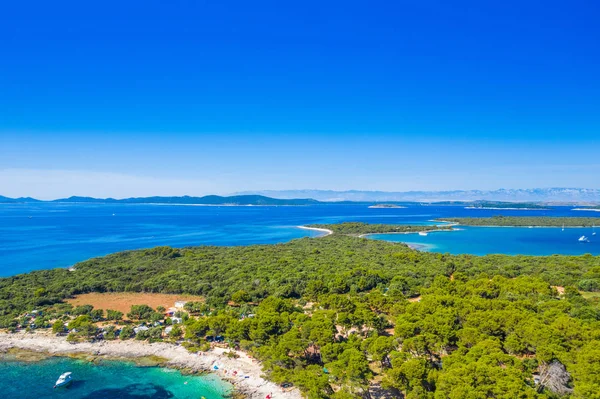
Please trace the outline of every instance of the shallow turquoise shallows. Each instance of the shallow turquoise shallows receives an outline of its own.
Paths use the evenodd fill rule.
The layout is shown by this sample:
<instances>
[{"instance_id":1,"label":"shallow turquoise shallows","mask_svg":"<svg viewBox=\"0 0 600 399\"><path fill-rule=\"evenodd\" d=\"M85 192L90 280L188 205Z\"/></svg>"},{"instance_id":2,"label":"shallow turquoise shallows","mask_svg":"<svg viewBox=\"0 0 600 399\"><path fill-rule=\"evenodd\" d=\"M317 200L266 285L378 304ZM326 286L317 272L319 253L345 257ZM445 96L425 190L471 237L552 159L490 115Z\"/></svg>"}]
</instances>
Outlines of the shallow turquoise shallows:
<instances>
[{"instance_id":1,"label":"shallow turquoise shallows","mask_svg":"<svg viewBox=\"0 0 600 399\"><path fill-rule=\"evenodd\" d=\"M369 238L397 242L403 242L420 250L456 254L471 254L475 255L498 254L504 254L549 255L553 254L580 255L587 253L600 256L600 227L594 230L598 233L594 236L592 228L565 228L564 231L560 228L475 227L459 226L456 231L438 232L432 232L425 236L421 236L417 234L378 234L370 235ZM582 236L587 236L590 242L579 242L578 239Z\"/></svg>"},{"instance_id":2,"label":"shallow turquoise shallows","mask_svg":"<svg viewBox=\"0 0 600 399\"><path fill-rule=\"evenodd\" d=\"M81 399L171 399L199 399L203 396L208 399L223 399L231 392L232 386L213 375L197 376L183 376L176 370L153 367L149 368L139 367L130 362L106 361L95 364L86 361L63 358L51 358L40 362L26 363L9 361L0 363L0 385L3 397L8 398L58 398ZM54 389L53 386L57 378L65 371L72 371L73 381L68 387Z\"/></svg>"}]
</instances>

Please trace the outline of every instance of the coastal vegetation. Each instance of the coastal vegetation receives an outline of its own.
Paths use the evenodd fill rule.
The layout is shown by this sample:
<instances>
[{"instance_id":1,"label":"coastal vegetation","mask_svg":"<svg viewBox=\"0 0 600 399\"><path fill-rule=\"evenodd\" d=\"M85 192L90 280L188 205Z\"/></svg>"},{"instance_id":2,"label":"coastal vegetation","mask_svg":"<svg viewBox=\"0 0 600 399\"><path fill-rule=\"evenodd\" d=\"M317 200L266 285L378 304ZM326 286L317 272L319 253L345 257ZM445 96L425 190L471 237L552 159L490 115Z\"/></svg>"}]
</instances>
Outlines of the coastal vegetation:
<instances>
[{"instance_id":1,"label":"coastal vegetation","mask_svg":"<svg viewBox=\"0 0 600 399\"><path fill-rule=\"evenodd\" d=\"M439 221L451 222L469 226L501 226L524 227L532 226L541 227L571 227L590 227L600 225L600 218L596 217L529 217L520 216L516 217L512 216L494 216L492 217L471 217L445 218Z\"/></svg>"},{"instance_id":2,"label":"coastal vegetation","mask_svg":"<svg viewBox=\"0 0 600 399\"><path fill-rule=\"evenodd\" d=\"M72 269L46 270L0 279L0 327L12 330L48 328L59 334L68 333L68 340L122 339L179 341L191 351L205 350L216 343L244 350L262 362L265 376L279 384L297 386L307 398L348 398L369 397L369 392L379 388L408 399L431 398L600 398L600 299L592 293L600 292L600 256L482 256L438 254L414 251L404 245L347 236L367 231L380 232L379 225L343 224L332 228L336 234L316 239L304 238L284 244L241 247L198 247L178 249L166 247L123 252L79 263ZM169 315L162 306L134 305L126 313L82 304L75 306L65 302L76 295L91 293L125 292L198 295L204 301L188 301L182 309Z\"/></svg>"},{"instance_id":3,"label":"coastal vegetation","mask_svg":"<svg viewBox=\"0 0 600 399\"><path fill-rule=\"evenodd\" d=\"M437 226L425 225L405 225L383 224L373 224L358 222L343 222L345 223L333 224L314 224L305 226L311 228L326 229L338 234L347 235L355 235L391 233L412 233L435 230L450 230L453 228L449 225L441 225Z\"/></svg>"}]
</instances>

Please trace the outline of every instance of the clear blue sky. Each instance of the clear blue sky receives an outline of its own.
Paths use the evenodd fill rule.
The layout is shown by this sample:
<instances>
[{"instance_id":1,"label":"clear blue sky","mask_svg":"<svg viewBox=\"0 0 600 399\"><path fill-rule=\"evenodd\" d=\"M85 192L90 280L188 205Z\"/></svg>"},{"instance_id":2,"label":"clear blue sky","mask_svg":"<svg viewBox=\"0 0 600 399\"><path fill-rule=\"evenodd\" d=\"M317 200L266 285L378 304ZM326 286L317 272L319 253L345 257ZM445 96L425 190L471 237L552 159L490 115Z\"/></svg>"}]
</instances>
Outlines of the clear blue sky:
<instances>
[{"instance_id":1,"label":"clear blue sky","mask_svg":"<svg viewBox=\"0 0 600 399\"><path fill-rule=\"evenodd\" d=\"M119 2L6 2L0 20L0 195L52 198L71 194L100 196L167 195L221 193L257 189L319 188L324 189L411 190L520 188L558 186L600 188L600 5L594 1L372 1L366 2L160 1L147 0Z\"/></svg>"}]
</instances>

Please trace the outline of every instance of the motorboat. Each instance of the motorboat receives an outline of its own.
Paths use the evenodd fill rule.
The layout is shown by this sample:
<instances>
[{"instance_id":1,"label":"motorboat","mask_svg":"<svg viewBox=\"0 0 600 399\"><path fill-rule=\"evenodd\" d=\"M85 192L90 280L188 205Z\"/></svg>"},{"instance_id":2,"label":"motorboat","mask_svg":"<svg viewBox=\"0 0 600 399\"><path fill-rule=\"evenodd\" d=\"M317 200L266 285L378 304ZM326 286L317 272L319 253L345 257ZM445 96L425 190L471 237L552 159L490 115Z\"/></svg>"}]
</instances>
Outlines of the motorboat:
<instances>
[{"instance_id":1,"label":"motorboat","mask_svg":"<svg viewBox=\"0 0 600 399\"><path fill-rule=\"evenodd\" d=\"M422 236L426 236L429 234L426 232L422 231L418 233L418 235Z\"/></svg>"},{"instance_id":2,"label":"motorboat","mask_svg":"<svg viewBox=\"0 0 600 399\"><path fill-rule=\"evenodd\" d=\"M66 386L72 382L72 373L70 372L66 372L62 374L61 374L54 386L54 388L57 388Z\"/></svg>"},{"instance_id":3,"label":"motorboat","mask_svg":"<svg viewBox=\"0 0 600 399\"><path fill-rule=\"evenodd\" d=\"M589 239L584 235L583 235L577 240L580 242L589 242Z\"/></svg>"}]
</instances>

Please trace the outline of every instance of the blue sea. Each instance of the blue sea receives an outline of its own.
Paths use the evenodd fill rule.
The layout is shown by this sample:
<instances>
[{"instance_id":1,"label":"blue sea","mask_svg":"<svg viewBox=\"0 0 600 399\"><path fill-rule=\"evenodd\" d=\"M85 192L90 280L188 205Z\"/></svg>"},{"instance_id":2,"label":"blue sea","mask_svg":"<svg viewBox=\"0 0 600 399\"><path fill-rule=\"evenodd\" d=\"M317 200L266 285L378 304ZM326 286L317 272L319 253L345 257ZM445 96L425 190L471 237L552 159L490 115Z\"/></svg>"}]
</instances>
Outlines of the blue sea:
<instances>
[{"instance_id":1,"label":"blue sea","mask_svg":"<svg viewBox=\"0 0 600 399\"><path fill-rule=\"evenodd\" d=\"M600 228L596 229L598 235L592 236L592 228L565 228L563 232L561 228L482 227L458 226L456 230L431 232L426 236L421 236L417 234L380 234L370 235L369 238L378 239L394 242L403 242L416 249L424 251L458 254L484 255L488 254L531 255L546 255L555 254L576 255L588 253L600 256ZM583 235L589 238L589 242L583 243L577 240Z\"/></svg>"},{"instance_id":2,"label":"blue sea","mask_svg":"<svg viewBox=\"0 0 600 399\"><path fill-rule=\"evenodd\" d=\"M38 362L0 361L0 386L3 396L10 398L27 398L114 399L199 399L203 396L207 399L223 399L232 391L232 385L211 374L199 376L186 376L175 370L156 367L139 367L130 362L114 361L102 361L97 364L82 360L55 357ZM67 371L72 372L73 382L67 387L53 389L54 383L61 374Z\"/></svg>"},{"instance_id":3,"label":"blue sea","mask_svg":"<svg viewBox=\"0 0 600 399\"><path fill-rule=\"evenodd\" d=\"M314 223L334 223L348 221L399 224L433 224L432 219L456 216L530 215L543 216L588 216L600 218L599 212L573 211L567 207L556 207L549 210L483 210L452 206L412 206L405 208L371 209L364 205L262 206L186 206L174 205L38 203L34 204L0 204L0 276L7 276L39 269L66 267L90 258L124 250L145 248L163 245L179 247L198 245L241 245L278 243L320 234L313 231L298 229L298 225ZM430 234L426 237L415 235L377 235L376 238L417 244L433 251L478 254L497 253L546 255L555 253L574 254L592 253L600 254L599 238L591 235L591 229L546 229L490 228L479 227L465 228L461 231ZM591 243L581 244L576 241L583 234L590 237Z\"/></svg>"}]
</instances>

